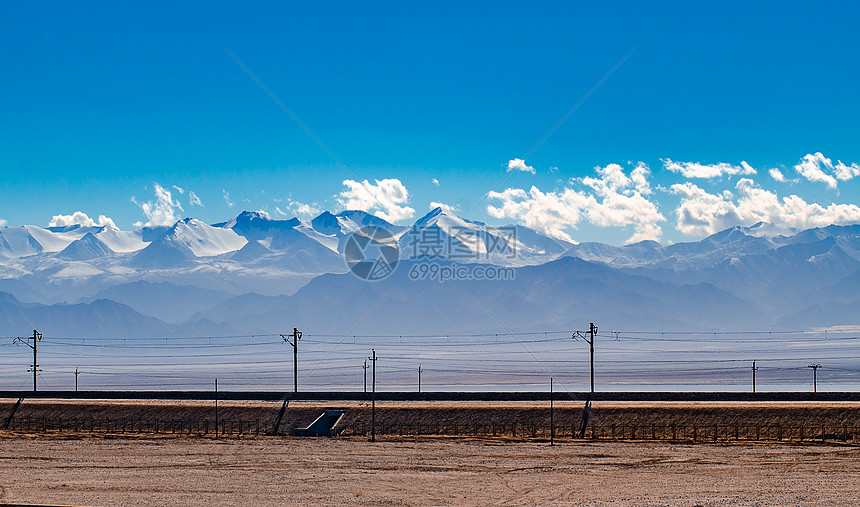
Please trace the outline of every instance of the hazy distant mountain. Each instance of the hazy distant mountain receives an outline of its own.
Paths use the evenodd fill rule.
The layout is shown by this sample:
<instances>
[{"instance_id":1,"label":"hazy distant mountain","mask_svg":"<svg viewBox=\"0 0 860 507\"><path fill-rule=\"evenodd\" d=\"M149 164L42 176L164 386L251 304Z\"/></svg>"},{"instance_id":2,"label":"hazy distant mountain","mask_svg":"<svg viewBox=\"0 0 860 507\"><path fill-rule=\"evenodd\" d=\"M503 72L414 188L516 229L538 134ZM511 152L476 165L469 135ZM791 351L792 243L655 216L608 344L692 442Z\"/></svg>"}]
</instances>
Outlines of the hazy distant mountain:
<instances>
[{"instance_id":1,"label":"hazy distant mountain","mask_svg":"<svg viewBox=\"0 0 860 507\"><path fill-rule=\"evenodd\" d=\"M298 327L333 334L356 332L390 334L422 332L444 334L479 331L506 333L504 327L518 332L539 329L574 329L590 321L599 321L607 328L656 327L663 329L735 329L739 323L761 325L766 318L751 304L709 284L678 286L620 272L605 266L571 258L565 258L542 265L515 268L515 280L439 282L435 280L413 281L408 274L413 262L404 262L393 275L379 282L367 283L351 275L324 275L316 278L292 296L269 298L253 295L239 296L223 303L214 311L236 328L259 332Z\"/></svg>"},{"instance_id":2,"label":"hazy distant mountain","mask_svg":"<svg viewBox=\"0 0 860 507\"><path fill-rule=\"evenodd\" d=\"M88 304L66 305L24 305L15 300L10 300L8 296L0 299L0 332L7 336L27 336L33 329L37 329L44 334L56 337L100 337L123 336L163 336L171 334L171 330L162 322L156 318L140 315L128 306L107 300L98 300Z\"/></svg>"},{"instance_id":3,"label":"hazy distant mountain","mask_svg":"<svg viewBox=\"0 0 860 507\"><path fill-rule=\"evenodd\" d=\"M235 296L233 294L190 286L181 286L166 282L158 282L138 281L110 287L80 302L85 303L100 299L107 299L127 305L141 314L152 316L169 323L176 323L185 321L197 313L209 309Z\"/></svg>"}]
</instances>

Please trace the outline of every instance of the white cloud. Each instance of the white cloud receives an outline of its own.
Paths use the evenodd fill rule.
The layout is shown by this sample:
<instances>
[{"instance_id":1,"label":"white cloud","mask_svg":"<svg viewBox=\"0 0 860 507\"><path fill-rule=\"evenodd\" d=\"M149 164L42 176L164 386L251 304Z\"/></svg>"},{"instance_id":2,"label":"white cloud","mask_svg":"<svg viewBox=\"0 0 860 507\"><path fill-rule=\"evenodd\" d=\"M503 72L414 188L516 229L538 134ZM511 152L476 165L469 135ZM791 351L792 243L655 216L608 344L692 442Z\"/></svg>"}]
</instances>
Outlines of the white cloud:
<instances>
[{"instance_id":1,"label":"white cloud","mask_svg":"<svg viewBox=\"0 0 860 507\"><path fill-rule=\"evenodd\" d=\"M599 227L617 227L634 226L634 234L626 241L630 243L645 240L657 240L663 232L658 223L666 220L658 210L656 204L643 197L643 191L651 192L647 179L650 172L645 164L639 163L628 178L620 164L615 164L594 168L599 177L586 177L579 180L571 180L572 184L581 183L592 190L579 190L569 187L553 192L543 192L533 185L528 192L522 189L509 188L501 192L491 192L488 198L501 200L501 207L488 206L487 213L496 218L513 218L521 220L525 225L566 241L573 241L567 230L576 228L579 223L585 221Z\"/></svg>"},{"instance_id":2,"label":"white cloud","mask_svg":"<svg viewBox=\"0 0 860 507\"><path fill-rule=\"evenodd\" d=\"M97 223L86 214L80 211L77 211L70 215L54 215L48 225L50 227L65 227L75 225L79 225L85 227L92 227L97 226L99 227L106 226L111 229L118 229L112 219L103 215L99 215Z\"/></svg>"},{"instance_id":3,"label":"white cloud","mask_svg":"<svg viewBox=\"0 0 860 507\"><path fill-rule=\"evenodd\" d=\"M189 191L189 200L190 206L195 206L204 207L203 203L194 191Z\"/></svg>"},{"instance_id":4,"label":"white cloud","mask_svg":"<svg viewBox=\"0 0 860 507\"><path fill-rule=\"evenodd\" d=\"M453 214L460 211L459 205L450 205L443 203L433 201L435 202L430 202L429 207L430 209L441 208L443 212Z\"/></svg>"},{"instance_id":5,"label":"white cloud","mask_svg":"<svg viewBox=\"0 0 860 507\"><path fill-rule=\"evenodd\" d=\"M526 172L535 173L534 167L526 165L523 159L514 158L516 159L509 160L507 164L508 168L508 172L515 170Z\"/></svg>"},{"instance_id":6,"label":"white cloud","mask_svg":"<svg viewBox=\"0 0 860 507\"><path fill-rule=\"evenodd\" d=\"M134 226L149 226L172 225L179 220L176 211L184 211L178 200L174 200L170 191L162 187L157 182L154 183L155 201L139 203L133 196L131 200L141 208L148 220L145 224L137 221Z\"/></svg>"},{"instance_id":7,"label":"white cloud","mask_svg":"<svg viewBox=\"0 0 860 507\"><path fill-rule=\"evenodd\" d=\"M432 181L433 185L437 187L440 185L439 180L437 178L433 178Z\"/></svg>"},{"instance_id":8,"label":"white cloud","mask_svg":"<svg viewBox=\"0 0 860 507\"><path fill-rule=\"evenodd\" d=\"M856 177L860 176L860 165L854 163L848 166L839 161L838 162L834 169L834 174L838 180L846 181Z\"/></svg>"},{"instance_id":9,"label":"white cloud","mask_svg":"<svg viewBox=\"0 0 860 507\"><path fill-rule=\"evenodd\" d=\"M296 216L308 218L314 217L320 214L321 210L317 203L309 204L304 203L290 199L288 199L288 206Z\"/></svg>"},{"instance_id":10,"label":"white cloud","mask_svg":"<svg viewBox=\"0 0 860 507\"><path fill-rule=\"evenodd\" d=\"M633 182L637 191L643 195L650 195L652 192L648 179L650 175L650 169L646 163L639 162L631 173L631 179Z\"/></svg>"},{"instance_id":11,"label":"white cloud","mask_svg":"<svg viewBox=\"0 0 860 507\"><path fill-rule=\"evenodd\" d=\"M232 208L234 204L231 200L229 194L226 190L227 189L222 189L223 195L223 197L227 205Z\"/></svg>"},{"instance_id":12,"label":"white cloud","mask_svg":"<svg viewBox=\"0 0 860 507\"><path fill-rule=\"evenodd\" d=\"M180 194L184 194L184 189L176 185L172 185L172 189L173 188Z\"/></svg>"},{"instance_id":13,"label":"white cloud","mask_svg":"<svg viewBox=\"0 0 860 507\"><path fill-rule=\"evenodd\" d=\"M8 223L7 220L3 219L0 219L0 227L4 227Z\"/></svg>"},{"instance_id":14,"label":"white cloud","mask_svg":"<svg viewBox=\"0 0 860 507\"><path fill-rule=\"evenodd\" d=\"M775 181L780 182L786 182L787 180L781 171L777 168L773 168L768 170L769 174Z\"/></svg>"},{"instance_id":15,"label":"white cloud","mask_svg":"<svg viewBox=\"0 0 860 507\"><path fill-rule=\"evenodd\" d=\"M837 181L832 175L825 173L821 166L823 165L833 171L832 161L819 152L805 155L801 162L793 168L797 173L811 182L820 182L825 183L828 188L837 189Z\"/></svg>"},{"instance_id":16,"label":"white cloud","mask_svg":"<svg viewBox=\"0 0 860 507\"><path fill-rule=\"evenodd\" d=\"M860 166L856 163L847 165L838 160L835 166L831 159L826 157L819 151L814 154L808 154L804 156L799 164L794 167L795 171L803 177L812 182L821 182L831 189L837 189L837 180L846 181L854 178L860 176Z\"/></svg>"},{"instance_id":17,"label":"white cloud","mask_svg":"<svg viewBox=\"0 0 860 507\"><path fill-rule=\"evenodd\" d=\"M670 192L680 196L681 202L676 212L678 230L684 234L696 236L712 234L736 225L751 226L761 221L781 227L804 229L835 224L840 225L860 223L860 207L853 204L831 204L825 207L815 203L809 203L794 194L780 199L775 193L759 188L751 179L743 178L736 183L737 198L730 193L719 195L711 194L689 182L672 185Z\"/></svg>"},{"instance_id":18,"label":"white cloud","mask_svg":"<svg viewBox=\"0 0 860 507\"><path fill-rule=\"evenodd\" d=\"M662 159L665 169L670 171L682 174L685 178L714 178L726 175L730 176L735 175L748 175L757 174L756 170L743 160L739 167L728 163L721 163L706 165L693 162L676 162L668 159Z\"/></svg>"},{"instance_id":19,"label":"white cloud","mask_svg":"<svg viewBox=\"0 0 860 507\"><path fill-rule=\"evenodd\" d=\"M337 202L346 209L357 210L363 210L369 212L376 210L374 215L391 222L412 218L415 212L413 208L406 206L409 196L407 189L399 179L391 179L375 180L376 184L370 184L367 179L360 183L353 180L344 180L342 184L348 188L340 193Z\"/></svg>"}]
</instances>

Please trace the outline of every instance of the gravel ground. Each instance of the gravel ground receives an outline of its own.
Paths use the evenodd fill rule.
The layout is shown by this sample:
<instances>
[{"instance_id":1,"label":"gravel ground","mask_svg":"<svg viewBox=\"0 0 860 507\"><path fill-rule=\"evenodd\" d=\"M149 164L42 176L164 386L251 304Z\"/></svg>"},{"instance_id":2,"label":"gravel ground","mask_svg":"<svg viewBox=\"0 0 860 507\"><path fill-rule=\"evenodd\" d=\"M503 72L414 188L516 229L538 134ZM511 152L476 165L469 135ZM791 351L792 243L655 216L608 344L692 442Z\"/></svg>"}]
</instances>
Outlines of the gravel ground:
<instances>
[{"instance_id":1,"label":"gravel ground","mask_svg":"<svg viewBox=\"0 0 860 507\"><path fill-rule=\"evenodd\" d=\"M671 505L688 506L703 505L858 505L860 498L860 448L847 446L742 444L725 445L610 442L556 444L455 439L381 440L373 444L363 439L303 439L268 437L217 440L197 438L97 438L20 437L0 440L0 502L72 505L172 505L176 504L315 505Z\"/></svg>"}]
</instances>

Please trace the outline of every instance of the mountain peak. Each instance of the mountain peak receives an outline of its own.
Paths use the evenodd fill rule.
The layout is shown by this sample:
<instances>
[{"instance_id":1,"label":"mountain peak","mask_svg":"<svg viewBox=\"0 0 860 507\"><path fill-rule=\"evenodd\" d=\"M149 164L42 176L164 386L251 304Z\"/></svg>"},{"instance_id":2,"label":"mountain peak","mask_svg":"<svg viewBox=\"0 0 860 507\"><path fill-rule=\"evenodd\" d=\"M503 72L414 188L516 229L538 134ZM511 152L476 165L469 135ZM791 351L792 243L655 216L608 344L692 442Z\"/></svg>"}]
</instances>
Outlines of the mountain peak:
<instances>
[{"instance_id":1,"label":"mountain peak","mask_svg":"<svg viewBox=\"0 0 860 507\"><path fill-rule=\"evenodd\" d=\"M452 213L444 210L440 207L436 207L415 222L413 227L421 229L437 224L443 227L456 227L473 229L486 227L486 223L468 220Z\"/></svg>"},{"instance_id":2,"label":"mountain peak","mask_svg":"<svg viewBox=\"0 0 860 507\"><path fill-rule=\"evenodd\" d=\"M109 256L115 252L92 233L88 232L86 235L70 244L57 255L62 258L69 260L90 260Z\"/></svg>"}]
</instances>

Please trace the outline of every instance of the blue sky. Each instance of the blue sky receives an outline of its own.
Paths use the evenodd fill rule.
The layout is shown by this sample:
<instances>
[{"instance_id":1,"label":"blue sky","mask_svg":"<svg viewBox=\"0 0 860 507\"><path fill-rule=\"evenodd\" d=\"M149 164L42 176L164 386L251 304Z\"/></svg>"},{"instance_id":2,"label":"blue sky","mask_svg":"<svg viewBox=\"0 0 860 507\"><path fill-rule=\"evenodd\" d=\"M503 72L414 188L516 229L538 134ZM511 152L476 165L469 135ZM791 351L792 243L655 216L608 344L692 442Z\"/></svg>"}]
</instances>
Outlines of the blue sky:
<instances>
[{"instance_id":1,"label":"blue sky","mask_svg":"<svg viewBox=\"0 0 860 507\"><path fill-rule=\"evenodd\" d=\"M5 66L0 89L0 223L48 225L54 215L106 215L122 229L190 215L209 222L225 220L242 209L265 210L275 218L358 204L406 223L424 214L433 202L451 205L466 217L496 223L520 222L571 240L620 243L642 239L686 241L736 223L749 226L760 218L789 228L860 221L860 145L859 46L854 23L860 13L854 5L786 3L598 3L446 2L421 5L404 2L283 4L117 2L6 4L0 17L0 51ZM480 200L505 176L511 159L522 158L611 67L633 48L635 52L520 167L511 171L492 198ZM229 48L350 168L340 168L227 54ZM785 181L775 181L770 169L777 169ZM366 179L374 200L359 185ZM202 205L192 205L191 191Z\"/></svg>"}]
</instances>

